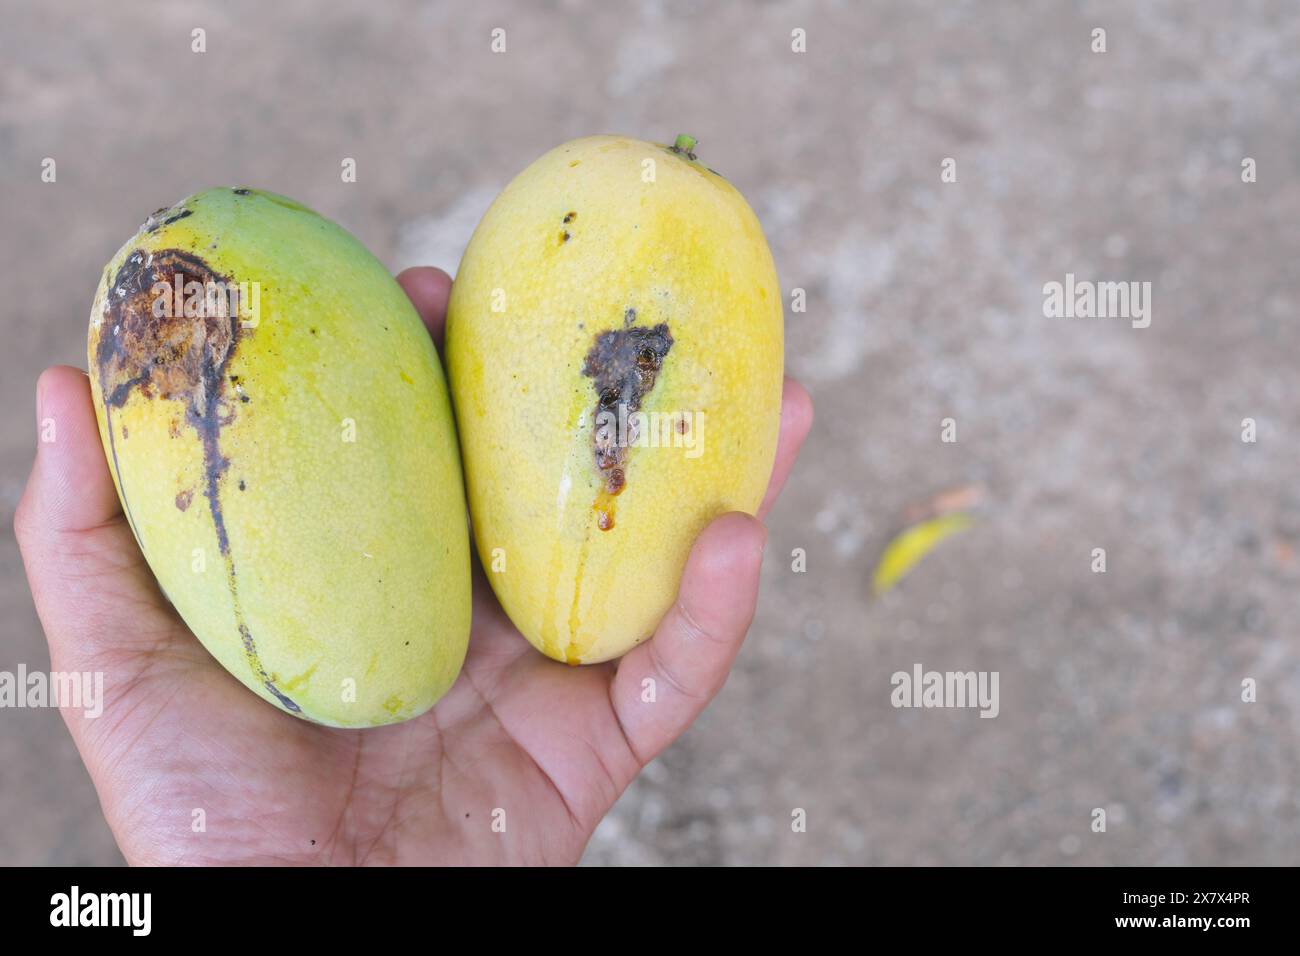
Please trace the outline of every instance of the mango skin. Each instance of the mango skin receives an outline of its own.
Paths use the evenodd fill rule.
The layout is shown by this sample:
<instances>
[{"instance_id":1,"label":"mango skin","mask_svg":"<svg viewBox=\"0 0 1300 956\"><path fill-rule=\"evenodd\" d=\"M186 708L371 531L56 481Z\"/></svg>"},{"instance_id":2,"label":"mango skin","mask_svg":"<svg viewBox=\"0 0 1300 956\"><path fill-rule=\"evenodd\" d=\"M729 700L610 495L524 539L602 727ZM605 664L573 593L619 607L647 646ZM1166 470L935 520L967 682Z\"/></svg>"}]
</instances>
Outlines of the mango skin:
<instances>
[{"instance_id":1,"label":"mango skin","mask_svg":"<svg viewBox=\"0 0 1300 956\"><path fill-rule=\"evenodd\" d=\"M446 353L477 550L499 601L524 636L548 657L575 664L615 659L649 636L672 604L693 540L710 520L727 511L756 512L769 481L779 428L783 370L782 301L774 264L758 220L736 188L681 150L618 136L598 136L567 142L538 159L506 187L478 225L458 270L449 305ZM613 496L592 452L598 400L595 375L583 374L599 335L634 328L653 330L665 324L672 340L639 411L704 416L701 453L692 459L682 447L627 447L624 489Z\"/></svg>"},{"instance_id":2,"label":"mango skin","mask_svg":"<svg viewBox=\"0 0 1300 956\"><path fill-rule=\"evenodd\" d=\"M466 653L470 619L469 546L459 456L446 384L435 349L407 297L381 264L345 230L289 199L255 190L220 188L198 194L154 214L108 264L92 307L89 340L90 377L103 446L126 514L152 571L185 622L224 667L261 697L301 718L337 727L366 727L403 721L427 710L454 682ZM158 296L150 282L169 269L197 282L204 271L225 281L258 283L260 299L254 315L250 285L243 317L184 318L151 324L140 309Z\"/></svg>"}]
</instances>

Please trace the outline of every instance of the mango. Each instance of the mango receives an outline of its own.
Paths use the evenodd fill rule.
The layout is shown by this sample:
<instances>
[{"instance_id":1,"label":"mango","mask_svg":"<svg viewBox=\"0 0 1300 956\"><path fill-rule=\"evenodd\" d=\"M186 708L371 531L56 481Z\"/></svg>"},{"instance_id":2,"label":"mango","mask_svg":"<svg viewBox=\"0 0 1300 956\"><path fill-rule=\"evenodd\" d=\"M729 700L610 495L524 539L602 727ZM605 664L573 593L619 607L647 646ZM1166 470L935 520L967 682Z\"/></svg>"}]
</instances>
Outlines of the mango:
<instances>
[{"instance_id":1,"label":"mango","mask_svg":"<svg viewBox=\"0 0 1300 956\"><path fill-rule=\"evenodd\" d=\"M167 597L212 656L256 694L295 716L335 727L365 727L402 721L426 711L452 685L466 654L470 619L469 540L457 444L446 382L431 340L402 289L375 258L344 229L285 197L255 190L222 188L202 192L154 214L109 262L92 306L88 346L90 377L103 446L121 501L144 556Z\"/></svg>"},{"instance_id":2,"label":"mango","mask_svg":"<svg viewBox=\"0 0 1300 956\"><path fill-rule=\"evenodd\" d=\"M597 136L566 142L538 159L507 186L480 221L461 262L450 298L445 349L477 550L499 601L522 634L547 656L576 665L615 659L649 636L672 604L693 540L709 521L727 511L756 512L770 478L779 427L783 371L783 309L774 263L760 225L742 196L725 178L699 162L690 136L664 146L618 136Z\"/></svg>"}]
</instances>

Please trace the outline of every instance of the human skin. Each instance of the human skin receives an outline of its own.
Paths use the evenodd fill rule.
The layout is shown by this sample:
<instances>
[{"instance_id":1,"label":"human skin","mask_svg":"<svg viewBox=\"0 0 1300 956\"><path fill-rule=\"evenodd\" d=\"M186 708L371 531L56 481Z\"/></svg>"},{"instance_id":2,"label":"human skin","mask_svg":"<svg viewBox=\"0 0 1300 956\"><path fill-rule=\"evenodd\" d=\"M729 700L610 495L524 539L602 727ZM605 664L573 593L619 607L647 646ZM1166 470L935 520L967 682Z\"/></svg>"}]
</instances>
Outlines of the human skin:
<instances>
[{"instance_id":1,"label":"human skin","mask_svg":"<svg viewBox=\"0 0 1300 956\"><path fill-rule=\"evenodd\" d=\"M477 564L474 569L472 635L464 669L450 691L428 713L402 724L365 730L338 730L294 719L253 696L203 649L159 590L125 520L100 445L87 376L61 365L43 372L37 387L37 422L54 421L55 441L39 443L35 463L15 516L15 530L55 671L104 673L103 714L93 719L74 707L61 709L127 862L154 865L575 864L596 826L641 768L681 735L722 687L753 616L766 531L760 520L773 505L812 422L812 402L801 386L786 379L776 462L758 518L734 512L714 520L696 540L674 603L651 639L615 662L571 668L535 652L502 612ZM397 276L439 347L451 279L439 270L422 266ZM654 702L643 701L645 680L654 680Z\"/></svg>"}]
</instances>

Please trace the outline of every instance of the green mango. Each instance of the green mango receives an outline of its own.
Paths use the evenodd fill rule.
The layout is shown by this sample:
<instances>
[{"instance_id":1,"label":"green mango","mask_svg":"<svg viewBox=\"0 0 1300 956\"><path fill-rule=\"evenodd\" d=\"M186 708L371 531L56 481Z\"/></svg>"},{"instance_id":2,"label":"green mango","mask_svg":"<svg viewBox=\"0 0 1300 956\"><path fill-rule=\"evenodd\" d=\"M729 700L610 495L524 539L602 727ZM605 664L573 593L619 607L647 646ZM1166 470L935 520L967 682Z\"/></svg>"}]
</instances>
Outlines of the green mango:
<instances>
[{"instance_id":1,"label":"green mango","mask_svg":"<svg viewBox=\"0 0 1300 956\"><path fill-rule=\"evenodd\" d=\"M366 727L403 721L426 711L454 682L466 653L470 620L469 548L463 484L447 385L435 350L413 306L382 264L344 229L289 199L257 190L220 188L202 192L153 215L107 265L92 308L88 344L90 377L103 446L125 512L152 572L187 625L224 668L266 700L298 717L337 727Z\"/></svg>"}]
</instances>

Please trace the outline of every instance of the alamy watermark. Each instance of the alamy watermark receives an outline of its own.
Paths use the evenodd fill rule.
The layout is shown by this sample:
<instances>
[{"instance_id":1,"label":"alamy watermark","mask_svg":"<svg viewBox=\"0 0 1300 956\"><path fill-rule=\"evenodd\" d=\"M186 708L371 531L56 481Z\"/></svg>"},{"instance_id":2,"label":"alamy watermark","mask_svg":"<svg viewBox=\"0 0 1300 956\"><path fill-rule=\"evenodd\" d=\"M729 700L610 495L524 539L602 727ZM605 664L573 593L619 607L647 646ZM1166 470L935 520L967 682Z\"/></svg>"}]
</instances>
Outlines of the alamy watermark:
<instances>
[{"instance_id":1,"label":"alamy watermark","mask_svg":"<svg viewBox=\"0 0 1300 956\"><path fill-rule=\"evenodd\" d=\"M231 283L212 280L201 282L192 279L185 283L182 273L176 272L172 282L158 280L151 289L153 299L151 307L154 318L224 318L238 316L244 328L256 328L260 320L260 283L246 281Z\"/></svg>"},{"instance_id":2,"label":"alamy watermark","mask_svg":"<svg viewBox=\"0 0 1300 956\"><path fill-rule=\"evenodd\" d=\"M65 707L83 710L85 718L97 718L103 714L103 694L104 676L102 672L70 672L54 671L47 673L40 671L28 672L24 664L19 664L16 672L0 671L0 708L28 708Z\"/></svg>"},{"instance_id":3,"label":"alamy watermark","mask_svg":"<svg viewBox=\"0 0 1300 956\"><path fill-rule=\"evenodd\" d=\"M51 910L49 920L52 927L114 927L129 928L134 936L149 936L151 931L151 892L98 893L81 891L79 885L72 885L68 893L56 893L50 897Z\"/></svg>"},{"instance_id":4,"label":"alamy watermark","mask_svg":"<svg viewBox=\"0 0 1300 956\"><path fill-rule=\"evenodd\" d=\"M1151 324L1152 314L1151 281L1118 281L1094 282L1090 280L1076 280L1074 273L1067 273L1064 282L1051 281L1043 285L1043 316L1050 318L1129 318L1133 328L1146 328Z\"/></svg>"},{"instance_id":5,"label":"alamy watermark","mask_svg":"<svg viewBox=\"0 0 1300 956\"><path fill-rule=\"evenodd\" d=\"M705 413L701 411L689 412L656 412L630 411L627 402L619 402L616 408L600 408L595 415L595 444L598 451L632 447L681 448L685 450L684 457L691 459L699 458L704 452Z\"/></svg>"},{"instance_id":6,"label":"alamy watermark","mask_svg":"<svg viewBox=\"0 0 1300 956\"><path fill-rule=\"evenodd\" d=\"M897 671L891 677L891 704L896 708L979 708L981 718L995 718L1000 711L999 694L999 671L981 671L953 672L925 671L921 663L915 663L911 672Z\"/></svg>"}]
</instances>

